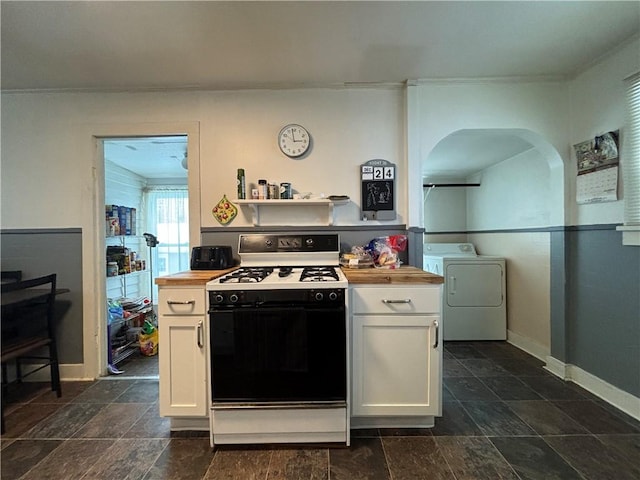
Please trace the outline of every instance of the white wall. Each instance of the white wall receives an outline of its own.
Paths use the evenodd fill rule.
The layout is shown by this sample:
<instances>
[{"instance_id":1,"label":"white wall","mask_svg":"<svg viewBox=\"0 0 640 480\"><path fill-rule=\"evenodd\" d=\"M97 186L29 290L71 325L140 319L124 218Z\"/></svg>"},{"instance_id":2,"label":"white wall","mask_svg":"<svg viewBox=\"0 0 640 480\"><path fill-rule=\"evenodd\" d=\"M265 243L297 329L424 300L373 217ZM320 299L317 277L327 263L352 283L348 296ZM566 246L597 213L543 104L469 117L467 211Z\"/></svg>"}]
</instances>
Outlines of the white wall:
<instances>
[{"instance_id":1,"label":"white wall","mask_svg":"<svg viewBox=\"0 0 640 480\"><path fill-rule=\"evenodd\" d=\"M264 178L270 183L291 182L294 190L329 195L348 195L352 200L351 204L335 209L336 225L351 225L360 223L360 164L372 159L381 158L395 163L398 169L397 190L398 223L406 222L406 170L403 147L404 130L402 116L404 108L402 90L314 90L257 91L214 95L206 98L207 108L215 113L215 121L202 127L201 174L203 184L202 195L202 227L219 226L210 211L225 193L230 200L236 198L236 167L244 168L248 184ZM282 126L290 122L300 123L308 129L312 137L312 151L306 158L290 159L279 151L276 136ZM243 209L231 226L251 225L247 209ZM281 221L287 220L280 210Z\"/></svg>"},{"instance_id":2,"label":"white wall","mask_svg":"<svg viewBox=\"0 0 640 480\"><path fill-rule=\"evenodd\" d=\"M532 83L501 81L456 82L431 82L418 85L417 105L420 136L417 148L423 163L428 161L429 154L439 141L454 132L463 129L505 129L517 131L527 140L538 147L541 155L548 159L552 171L560 171L551 175L549 189L551 193L549 219L550 224L564 225L564 204L562 172L564 161L570 156L566 140L568 133L568 103L567 88L564 82L544 82Z\"/></svg>"},{"instance_id":3,"label":"white wall","mask_svg":"<svg viewBox=\"0 0 640 480\"><path fill-rule=\"evenodd\" d=\"M626 91L623 79L640 70L640 37L636 39L606 57L599 63L580 75L568 85L571 102L569 142L571 146L606 132L620 129L623 136L626 112ZM594 204L578 205L575 200L577 165L572 147L571 161L566 163L567 192L567 223L571 225L580 225L622 223L624 210L622 182L619 177L619 201ZM621 150L620 154L621 162L624 162L625 151Z\"/></svg>"},{"instance_id":4,"label":"white wall","mask_svg":"<svg viewBox=\"0 0 640 480\"><path fill-rule=\"evenodd\" d=\"M94 185L92 132L104 130L104 125L151 125L164 122L200 122L200 150L202 226L219 226L209 212L223 194L235 199L236 168L245 168L248 182L263 177L273 181L290 181L297 190L319 193L349 195L354 203L336 210L337 224L356 224L360 222L359 207L360 187L358 165L374 158L384 158L398 165L398 217L395 223L404 223L406 216L406 168L404 158L404 103L402 89L383 89L327 89L215 92L178 92L85 94L43 93L4 93L2 99L2 227L9 228L92 226ZM276 136L282 126L292 122L300 123L309 129L313 138L313 149L306 159L294 160L284 157L278 150ZM250 224L240 215L230 226Z\"/></svg>"},{"instance_id":5,"label":"white wall","mask_svg":"<svg viewBox=\"0 0 640 480\"><path fill-rule=\"evenodd\" d=\"M424 191L425 198L424 203L424 224L426 233L433 232L467 232L467 192L468 188L458 187L449 188L445 187L437 187L429 189L425 188ZM443 179L437 183L463 183L464 181L457 180L449 182L449 180Z\"/></svg>"},{"instance_id":6,"label":"white wall","mask_svg":"<svg viewBox=\"0 0 640 480\"><path fill-rule=\"evenodd\" d=\"M479 183L481 187L467 188L467 229L471 231L541 227L550 226L550 216L553 206L550 202L553 197L551 189L550 170L547 159L536 149L532 149L497 164L467 179L467 183Z\"/></svg>"},{"instance_id":7,"label":"white wall","mask_svg":"<svg viewBox=\"0 0 640 480\"><path fill-rule=\"evenodd\" d=\"M550 350L550 243L549 234L545 232L522 232L518 233L503 233L469 234L468 238L476 247L479 253L486 255L494 255L506 258L507 292L507 323L510 337L514 334L519 338L526 339L528 350L543 356L548 355Z\"/></svg>"}]
</instances>

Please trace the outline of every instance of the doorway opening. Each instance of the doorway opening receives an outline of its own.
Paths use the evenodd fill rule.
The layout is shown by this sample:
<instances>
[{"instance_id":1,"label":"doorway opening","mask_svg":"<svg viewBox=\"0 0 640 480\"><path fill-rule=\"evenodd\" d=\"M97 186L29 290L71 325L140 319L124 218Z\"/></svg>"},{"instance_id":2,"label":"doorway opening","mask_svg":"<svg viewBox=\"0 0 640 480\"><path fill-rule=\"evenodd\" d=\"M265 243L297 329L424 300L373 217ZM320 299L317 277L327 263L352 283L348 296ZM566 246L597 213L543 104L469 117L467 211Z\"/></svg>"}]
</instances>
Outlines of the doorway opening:
<instances>
[{"instance_id":1,"label":"doorway opening","mask_svg":"<svg viewBox=\"0 0 640 480\"><path fill-rule=\"evenodd\" d=\"M107 312L105 339L107 368L106 373L112 378L159 378L158 359L159 339L157 335L157 302L158 296L155 278L189 269L189 207L187 135L164 135L159 136L113 137L103 138L105 219L107 275L105 289Z\"/></svg>"}]
</instances>

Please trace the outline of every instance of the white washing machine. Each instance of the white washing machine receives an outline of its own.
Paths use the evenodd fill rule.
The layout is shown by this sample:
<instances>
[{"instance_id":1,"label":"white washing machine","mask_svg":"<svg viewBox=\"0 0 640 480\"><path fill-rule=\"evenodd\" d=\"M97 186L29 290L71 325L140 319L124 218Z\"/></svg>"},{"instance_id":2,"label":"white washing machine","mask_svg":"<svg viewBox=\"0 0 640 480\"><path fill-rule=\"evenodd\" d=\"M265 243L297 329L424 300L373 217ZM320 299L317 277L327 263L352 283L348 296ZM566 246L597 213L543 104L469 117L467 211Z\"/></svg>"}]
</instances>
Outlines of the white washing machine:
<instances>
[{"instance_id":1,"label":"white washing machine","mask_svg":"<svg viewBox=\"0 0 640 480\"><path fill-rule=\"evenodd\" d=\"M506 313L506 264L504 258L490 256L478 255L473 244L469 243L424 243L423 270L443 276L445 280L443 304L443 336L445 340L505 340L507 336Z\"/></svg>"}]
</instances>

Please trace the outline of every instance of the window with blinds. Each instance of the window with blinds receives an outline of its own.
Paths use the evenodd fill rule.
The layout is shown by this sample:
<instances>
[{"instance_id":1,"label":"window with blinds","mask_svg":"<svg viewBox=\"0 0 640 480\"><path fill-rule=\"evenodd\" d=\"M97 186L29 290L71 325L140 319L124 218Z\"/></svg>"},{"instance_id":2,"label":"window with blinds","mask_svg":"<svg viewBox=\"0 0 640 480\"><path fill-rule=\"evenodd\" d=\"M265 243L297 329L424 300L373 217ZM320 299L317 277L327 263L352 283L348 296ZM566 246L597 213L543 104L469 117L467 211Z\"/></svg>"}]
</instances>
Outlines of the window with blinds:
<instances>
[{"instance_id":1,"label":"window with blinds","mask_svg":"<svg viewBox=\"0 0 640 480\"><path fill-rule=\"evenodd\" d=\"M624 132L624 146L621 157L624 191L624 225L617 228L623 235L623 245L633 245L640 246L640 71L625 79L627 90L627 115L626 128Z\"/></svg>"},{"instance_id":2,"label":"window with blinds","mask_svg":"<svg viewBox=\"0 0 640 480\"><path fill-rule=\"evenodd\" d=\"M625 225L636 226L640 227L640 71L626 80L627 84L627 106L628 110L627 129L625 140L623 167L624 197L625 207L624 221Z\"/></svg>"}]
</instances>

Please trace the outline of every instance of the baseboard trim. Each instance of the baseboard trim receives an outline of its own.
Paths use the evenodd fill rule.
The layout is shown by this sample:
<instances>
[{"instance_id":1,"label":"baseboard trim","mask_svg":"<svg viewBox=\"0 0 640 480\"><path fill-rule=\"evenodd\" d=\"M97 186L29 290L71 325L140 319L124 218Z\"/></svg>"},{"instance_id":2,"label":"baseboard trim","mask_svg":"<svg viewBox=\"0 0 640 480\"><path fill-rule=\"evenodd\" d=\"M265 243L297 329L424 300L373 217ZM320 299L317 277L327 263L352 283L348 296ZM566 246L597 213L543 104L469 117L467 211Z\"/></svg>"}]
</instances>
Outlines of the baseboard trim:
<instances>
[{"instance_id":1,"label":"baseboard trim","mask_svg":"<svg viewBox=\"0 0 640 480\"><path fill-rule=\"evenodd\" d=\"M546 364L544 368L553 374L559 377L564 380L569 380L568 368L567 364L558 360L551 356L547 356L545 360Z\"/></svg>"},{"instance_id":2,"label":"baseboard trim","mask_svg":"<svg viewBox=\"0 0 640 480\"><path fill-rule=\"evenodd\" d=\"M530 339L514 332L508 329L507 334L507 342L526 352L544 362L550 354L549 348Z\"/></svg>"},{"instance_id":3,"label":"baseboard trim","mask_svg":"<svg viewBox=\"0 0 640 480\"><path fill-rule=\"evenodd\" d=\"M86 375L85 364L64 364L60 366L60 375L62 380L67 381L88 381L95 380L94 376L89 377Z\"/></svg>"},{"instance_id":4,"label":"baseboard trim","mask_svg":"<svg viewBox=\"0 0 640 480\"><path fill-rule=\"evenodd\" d=\"M632 417L640 421L640 398L637 397L616 387L573 364L567 364L549 355L546 360L546 369L551 373L567 381L571 381Z\"/></svg>"}]
</instances>

